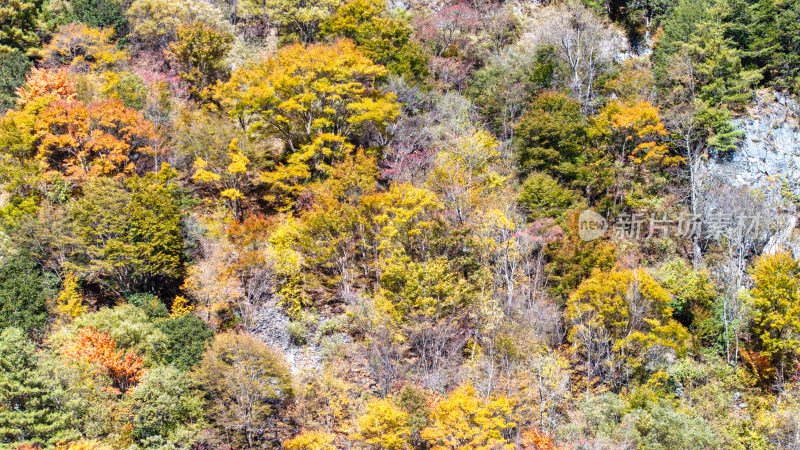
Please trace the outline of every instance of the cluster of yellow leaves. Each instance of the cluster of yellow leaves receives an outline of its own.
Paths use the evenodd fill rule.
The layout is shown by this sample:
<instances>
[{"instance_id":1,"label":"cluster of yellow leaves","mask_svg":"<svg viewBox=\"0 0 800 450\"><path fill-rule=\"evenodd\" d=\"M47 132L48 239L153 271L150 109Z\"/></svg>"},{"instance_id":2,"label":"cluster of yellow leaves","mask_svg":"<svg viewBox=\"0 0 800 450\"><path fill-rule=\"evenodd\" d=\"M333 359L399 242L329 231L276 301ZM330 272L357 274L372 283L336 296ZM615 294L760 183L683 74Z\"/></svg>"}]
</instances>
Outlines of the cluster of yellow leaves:
<instances>
[{"instance_id":1,"label":"cluster of yellow leaves","mask_svg":"<svg viewBox=\"0 0 800 450\"><path fill-rule=\"evenodd\" d=\"M93 85L100 84L99 90L103 98L120 100L127 106L142 109L147 101L148 88L143 78L133 73L125 71L105 71L97 75L88 76L83 78L84 82L89 83ZM164 86L154 82L154 91L164 88Z\"/></svg>"},{"instance_id":2,"label":"cluster of yellow leaves","mask_svg":"<svg viewBox=\"0 0 800 450\"><path fill-rule=\"evenodd\" d=\"M63 283L63 288L56 300L59 313L65 318L74 319L85 313L86 309L82 304L82 297L79 291L78 281L74 274L70 272L66 276Z\"/></svg>"},{"instance_id":3,"label":"cluster of yellow leaves","mask_svg":"<svg viewBox=\"0 0 800 450\"><path fill-rule=\"evenodd\" d=\"M786 357L797 353L800 342L800 261L796 260L787 252L759 257L753 269L754 288L750 291L749 302L752 306L755 336L760 341L763 351L770 357Z\"/></svg>"},{"instance_id":4,"label":"cluster of yellow leaves","mask_svg":"<svg viewBox=\"0 0 800 450\"><path fill-rule=\"evenodd\" d=\"M295 316L299 313L302 307L310 304L311 300L305 292L303 288L305 280L301 271L304 264L304 258L302 254L293 248L294 243L299 239L303 229L301 222L287 216L282 224L278 226L268 239L269 245L265 250L265 257L278 279L278 285L276 293L282 305L286 308L290 315Z\"/></svg>"},{"instance_id":5,"label":"cluster of yellow leaves","mask_svg":"<svg viewBox=\"0 0 800 450\"><path fill-rule=\"evenodd\" d=\"M229 163L225 171L221 174L216 173L208 169L208 163L202 158L197 158L194 163L195 174L191 177L193 181L214 186L219 189L219 195L226 200L234 215L238 217L239 201L245 197L242 191L243 186L246 182L246 175L250 161L238 148L238 139L233 139L229 145L228 157Z\"/></svg>"},{"instance_id":6,"label":"cluster of yellow leaves","mask_svg":"<svg viewBox=\"0 0 800 450\"><path fill-rule=\"evenodd\" d=\"M401 257L417 252L424 251L427 247L427 232L433 225L432 219L435 212L440 211L443 206L434 193L424 188L418 188L408 184L395 183L391 185L388 191L374 194L363 198L363 205L366 216L371 218L371 225L379 239L378 248L383 259L387 259L391 257Z\"/></svg>"},{"instance_id":7,"label":"cluster of yellow leaves","mask_svg":"<svg viewBox=\"0 0 800 450\"><path fill-rule=\"evenodd\" d=\"M497 208L493 208L479 215L479 221L480 227L477 234L477 241L483 250L483 254L490 258L497 259L515 259L521 256L520 241L513 238L518 231L516 225L508 216L505 212Z\"/></svg>"},{"instance_id":8,"label":"cluster of yellow leaves","mask_svg":"<svg viewBox=\"0 0 800 450\"><path fill-rule=\"evenodd\" d=\"M333 443L335 439L335 435L326 432L318 431L304 431L299 435L292 439L286 441L282 444L286 450L337 450Z\"/></svg>"},{"instance_id":9,"label":"cluster of yellow leaves","mask_svg":"<svg viewBox=\"0 0 800 450\"><path fill-rule=\"evenodd\" d=\"M68 342L61 349L61 354L71 359L83 360L93 364L98 364L100 372L109 376L114 382L113 392L122 393L138 383L145 372L143 368L144 363L141 357L131 352L126 352L116 349L116 343L109 335L90 328L80 330L76 339Z\"/></svg>"},{"instance_id":10,"label":"cluster of yellow leaves","mask_svg":"<svg viewBox=\"0 0 800 450\"><path fill-rule=\"evenodd\" d=\"M513 449L514 445L507 442L502 434L517 425L512 420L513 400L503 396L483 400L477 395L473 386L469 384L465 384L451 393L447 398L438 401L435 405L431 414L431 424L421 432L421 437L430 443L432 450L444 450L466 448L480 450Z\"/></svg>"},{"instance_id":11,"label":"cluster of yellow leaves","mask_svg":"<svg viewBox=\"0 0 800 450\"><path fill-rule=\"evenodd\" d=\"M279 35L288 35L295 40L308 42L314 38L319 24L331 15L344 1L340 0L317 0L312 2L289 0L243 0L237 3L239 16L249 21L268 21L278 27Z\"/></svg>"},{"instance_id":12,"label":"cluster of yellow leaves","mask_svg":"<svg viewBox=\"0 0 800 450\"><path fill-rule=\"evenodd\" d=\"M182 80L189 85L189 92L192 97L201 101L208 99L209 92L207 88L218 80L227 78L229 67L224 58L229 51L234 38L232 34L217 30L201 22L195 22L187 25L182 25L177 28L177 41L170 44L165 54L171 65L177 69Z\"/></svg>"},{"instance_id":13,"label":"cluster of yellow leaves","mask_svg":"<svg viewBox=\"0 0 800 450\"><path fill-rule=\"evenodd\" d=\"M253 130L283 139L286 145L293 149L312 142L318 134L327 133L348 137L360 126L368 122L380 127L399 115L399 106L393 93L383 93L370 87L375 78L385 75L385 69L362 55L351 41L342 40L330 45L293 45L282 48L276 55L261 63L236 70L229 81L218 88L217 97L233 116L245 118Z\"/></svg>"},{"instance_id":14,"label":"cluster of yellow leaves","mask_svg":"<svg viewBox=\"0 0 800 450\"><path fill-rule=\"evenodd\" d=\"M772 442L781 443L789 447L794 440L797 427L797 418L800 413L800 385L795 381L782 385L782 392L775 396L765 395L761 398L753 399L751 408L757 411L753 417L754 426L761 434L770 436ZM768 407L752 408L760 403Z\"/></svg>"},{"instance_id":15,"label":"cluster of yellow leaves","mask_svg":"<svg viewBox=\"0 0 800 450\"><path fill-rule=\"evenodd\" d=\"M194 163L195 173L192 178L195 182L209 183L221 180L221 176L215 173L205 170L208 165L206 161L202 158L198 158Z\"/></svg>"},{"instance_id":16,"label":"cluster of yellow leaves","mask_svg":"<svg viewBox=\"0 0 800 450\"><path fill-rule=\"evenodd\" d=\"M172 304L170 315L171 318L175 318L183 316L190 313L194 310L194 306L183 296L176 296Z\"/></svg>"},{"instance_id":17,"label":"cluster of yellow leaves","mask_svg":"<svg viewBox=\"0 0 800 450\"><path fill-rule=\"evenodd\" d=\"M247 164L249 163L249 159L245 156L240 153L233 150L232 148L231 157L231 162L227 169L228 173L235 174L245 172L247 169ZM232 141L232 147L235 147L235 143Z\"/></svg>"},{"instance_id":18,"label":"cluster of yellow leaves","mask_svg":"<svg viewBox=\"0 0 800 450\"><path fill-rule=\"evenodd\" d=\"M375 79L386 74L385 68L376 64L359 52L351 41L341 40L329 45L292 45L282 48L272 57L258 64L246 66L234 71L229 81L216 87L215 97L227 110L229 114L248 126L251 133L281 140L286 151L273 170L263 173L262 178L272 189L267 199L285 207L303 190L301 184L317 175L327 173L334 162L340 160L355 148L348 140L357 134L369 131L384 133L386 125L398 117L399 109L395 94L382 92L373 87Z\"/></svg>"},{"instance_id":19,"label":"cluster of yellow leaves","mask_svg":"<svg viewBox=\"0 0 800 450\"><path fill-rule=\"evenodd\" d=\"M584 354L587 359L587 371L591 374L600 366L613 373L621 368L631 371L643 364L646 350L658 346L665 349L671 349L679 354L685 350L689 337L688 331L673 319L669 294L644 269L604 272L596 271L575 290L568 300L565 317L571 325L567 336L575 348Z\"/></svg>"},{"instance_id":20,"label":"cluster of yellow leaves","mask_svg":"<svg viewBox=\"0 0 800 450\"><path fill-rule=\"evenodd\" d=\"M384 263L383 272L380 277L381 287L376 301L380 307L398 321L408 319L409 315L416 318L420 314L429 318L439 318L446 317L455 311L485 299L476 290L472 281L459 276L445 258L440 257L421 262L411 260L407 258L392 258Z\"/></svg>"},{"instance_id":21,"label":"cluster of yellow leaves","mask_svg":"<svg viewBox=\"0 0 800 450\"><path fill-rule=\"evenodd\" d=\"M611 142L615 149L621 157L626 157L636 164L657 164L663 166L671 166L679 164L683 161L682 157L669 155L667 146L660 143L661 139L667 134L666 128L660 118L659 109L646 101L640 101L633 103L624 103L617 101L612 101L598 115L593 118L595 130Z\"/></svg>"},{"instance_id":22,"label":"cluster of yellow leaves","mask_svg":"<svg viewBox=\"0 0 800 450\"><path fill-rule=\"evenodd\" d=\"M389 400L372 400L367 406L367 412L358 418L358 433L354 434L352 438L378 448L390 450L400 450L409 448L408 441L410 434L408 423L409 417L408 413L404 411Z\"/></svg>"},{"instance_id":23,"label":"cluster of yellow leaves","mask_svg":"<svg viewBox=\"0 0 800 450\"><path fill-rule=\"evenodd\" d=\"M291 200L296 197L307 188L302 184L316 173L329 173L332 167L327 163L332 163L345 157L353 151L354 146L347 142L344 136L326 132L316 135L309 144L301 145L299 150L289 154L286 160L286 164L281 164L277 170L263 172L260 179L270 187L272 191L265 196L266 201L279 202L284 198L288 200L278 208L286 211L291 205Z\"/></svg>"},{"instance_id":24,"label":"cluster of yellow leaves","mask_svg":"<svg viewBox=\"0 0 800 450\"><path fill-rule=\"evenodd\" d=\"M326 369L323 375L312 373L306 374L298 385L295 405L297 414L305 419L305 424L318 430L324 429L334 433L349 433L356 406L354 399L363 394L363 386L349 382L344 375L346 368L333 365Z\"/></svg>"},{"instance_id":25,"label":"cluster of yellow leaves","mask_svg":"<svg viewBox=\"0 0 800 450\"><path fill-rule=\"evenodd\" d=\"M79 440L81 441L73 442L65 446L57 446L57 450L112 450L112 447L98 442L94 440Z\"/></svg>"},{"instance_id":26,"label":"cluster of yellow leaves","mask_svg":"<svg viewBox=\"0 0 800 450\"><path fill-rule=\"evenodd\" d=\"M67 66L73 71L85 73L85 72L109 68L127 59L128 55L126 51L121 49L111 41L115 30L109 28L103 30L89 27L80 23L70 23L62 27L53 37L50 43L42 49L42 56L45 64L52 67Z\"/></svg>"}]
</instances>

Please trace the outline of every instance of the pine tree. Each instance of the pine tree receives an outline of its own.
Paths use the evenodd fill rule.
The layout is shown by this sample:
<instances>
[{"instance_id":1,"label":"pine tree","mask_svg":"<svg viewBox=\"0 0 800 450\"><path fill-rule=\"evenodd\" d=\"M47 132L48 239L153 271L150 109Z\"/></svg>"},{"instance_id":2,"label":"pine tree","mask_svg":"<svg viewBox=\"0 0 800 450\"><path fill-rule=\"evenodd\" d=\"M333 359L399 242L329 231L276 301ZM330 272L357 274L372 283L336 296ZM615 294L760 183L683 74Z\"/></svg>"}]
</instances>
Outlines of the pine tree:
<instances>
[{"instance_id":1,"label":"pine tree","mask_svg":"<svg viewBox=\"0 0 800 450\"><path fill-rule=\"evenodd\" d=\"M4 0L0 6L0 53L8 53L14 50L20 50L25 51L38 44L40 40L37 31L39 18L44 4L43 0Z\"/></svg>"},{"instance_id":2,"label":"pine tree","mask_svg":"<svg viewBox=\"0 0 800 450\"><path fill-rule=\"evenodd\" d=\"M34 345L26 339L22 330L12 327L4 330L0 336L0 445L27 442L55 443L67 435L69 417L65 412L59 410L54 388L46 375L39 367L37 362L38 358Z\"/></svg>"},{"instance_id":3,"label":"pine tree","mask_svg":"<svg viewBox=\"0 0 800 450\"><path fill-rule=\"evenodd\" d=\"M34 333L41 330L46 325L48 313L46 302L47 298L45 279L31 256L27 252L23 251L7 259L0 267L0 327L17 327L28 333Z\"/></svg>"}]
</instances>

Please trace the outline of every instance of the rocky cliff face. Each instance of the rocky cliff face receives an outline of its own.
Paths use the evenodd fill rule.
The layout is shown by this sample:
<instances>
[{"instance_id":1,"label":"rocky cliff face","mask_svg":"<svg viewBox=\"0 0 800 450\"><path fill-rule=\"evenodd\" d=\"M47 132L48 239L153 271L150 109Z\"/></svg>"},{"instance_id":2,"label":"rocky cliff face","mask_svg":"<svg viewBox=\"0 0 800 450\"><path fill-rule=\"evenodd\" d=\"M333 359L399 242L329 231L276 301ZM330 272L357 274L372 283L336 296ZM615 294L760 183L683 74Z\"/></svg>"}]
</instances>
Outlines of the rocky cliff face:
<instances>
[{"instance_id":1,"label":"rocky cliff face","mask_svg":"<svg viewBox=\"0 0 800 450\"><path fill-rule=\"evenodd\" d=\"M747 186L755 188L764 188L776 182L783 183L797 195L800 195L800 105L794 100L782 95L761 94L756 97L754 105L748 110L748 114L734 121L738 128L745 133L740 143L739 149L726 157L710 161L708 168L710 172L724 176L733 186Z\"/></svg>"},{"instance_id":2,"label":"rocky cliff face","mask_svg":"<svg viewBox=\"0 0 800 450\"><path fill-rule=\"evenodd\" d=\"M759 93L745 115L734 120L734 124L744 133L737 150L727 155L710 159L705 167L704 175L722 179L733 188L745 187L754 189L766 194L762 198L765 205L763 211L771 211L781 217L772 217L774 226L764 251L770 253L784 249L791 249L795 257L800 257L800 230L795 229L798 222L798 204L790 197L800 198L800 105L796 100L780 94Z\"/></svg>"}]
</instances>

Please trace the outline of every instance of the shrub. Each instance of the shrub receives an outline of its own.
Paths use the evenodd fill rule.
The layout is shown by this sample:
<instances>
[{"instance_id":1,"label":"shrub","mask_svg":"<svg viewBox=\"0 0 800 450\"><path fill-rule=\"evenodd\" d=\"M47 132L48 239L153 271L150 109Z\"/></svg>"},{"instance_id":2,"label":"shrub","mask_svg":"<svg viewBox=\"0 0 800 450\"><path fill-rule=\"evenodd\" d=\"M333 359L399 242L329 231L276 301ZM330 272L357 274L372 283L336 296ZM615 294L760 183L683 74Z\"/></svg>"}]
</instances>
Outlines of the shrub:
<instances>
[{"instance_id":1,"label":"shrub","mask_svg":"<svg viewBox=\"0 0 800 450\"><path fill-rule=\"evenodd\" d=\"M213 339L213 330L202 320L191 314L185 314L178 317L157 321L156 326L166 337L166 348L163 354L163 361L181 370L189 370L200 362L209 340Z\"/></svg>"}]
</instances>

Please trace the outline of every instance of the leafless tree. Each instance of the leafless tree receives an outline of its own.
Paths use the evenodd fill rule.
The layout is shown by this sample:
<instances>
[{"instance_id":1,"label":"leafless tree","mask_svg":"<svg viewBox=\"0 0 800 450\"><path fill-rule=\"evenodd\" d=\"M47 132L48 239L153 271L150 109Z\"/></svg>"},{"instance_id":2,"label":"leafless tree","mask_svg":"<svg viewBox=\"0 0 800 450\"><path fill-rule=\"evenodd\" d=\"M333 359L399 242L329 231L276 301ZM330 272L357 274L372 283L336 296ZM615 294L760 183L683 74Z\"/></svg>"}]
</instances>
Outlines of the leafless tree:
<instances>
[{"instance_id":1,"label":"leafless tree","mask_svg":"<svg viewBox=\"0 0 800 450\"><path fill-rule=\"evenodd\" d=\"M722 254L722 260L713 273L721 285L722 301L722 318L725 329L726 359L730 364L738 361L739 345L742 329L746 325L747 315L746 306L742 299L742 290L747 287L746 269L753 257L761 252L768 239L785 219L779 214L777 202L765 195L762 199L747 186L740 187L732 186L729 181L719 176L709 175L698 190L698 218L703 227L701 231L701 243L707 245L717 244Z\"/></svg>"},{"instance_id":2,"label":"leafless tree","mask_svg":"<svg viewBox=\"0 0 800 450\"><path fill-rule=\"evenodd\" d=\"M528 32L524 34L518 46L534 51L547 45L554 47L557 57L568 67L569 72L564 82L566 87L570 89L575 99L581 102L586 113L592 112L594 107L595 94L595 81L604 71L609 69L613 62L621 57L626 47L626 40L622 32L578 2L573 0L564 4L544 7L534 11L534 16L530 22Z\"/></svg>"}]
</instances>

